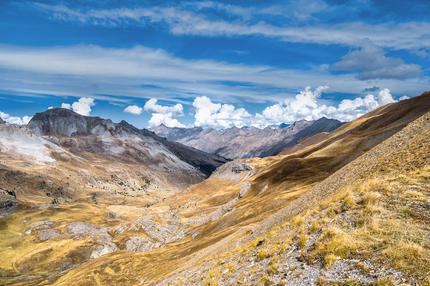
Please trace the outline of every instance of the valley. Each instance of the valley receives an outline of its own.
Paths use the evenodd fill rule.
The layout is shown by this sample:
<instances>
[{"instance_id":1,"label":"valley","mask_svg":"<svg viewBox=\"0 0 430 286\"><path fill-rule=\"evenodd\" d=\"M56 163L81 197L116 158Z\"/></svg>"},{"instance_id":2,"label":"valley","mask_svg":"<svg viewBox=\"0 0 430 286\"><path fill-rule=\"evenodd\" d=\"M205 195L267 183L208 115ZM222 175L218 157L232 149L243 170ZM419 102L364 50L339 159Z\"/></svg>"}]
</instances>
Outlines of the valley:
<instances>
[{"instance_id":1,"label":"valley","mask_svg":"<svg viewBox=\"0 0 430 286\"><path fill-rule=\"evenodd\" d=\"M272 0L268 1L194 0L161 1L141 0L0 0L0 286L430 286L430 1L346 0Z\"/></svg>"},{"instance_id":2,"label":"valley","mask_svg":"<svg viewBox=\"0 0 430 286\"><path fill-rule=\"evenodd\" d=\"M212 154L163 138L148 130L136 128L125 122L115 123L106 119L82 116L66 109L53 109L35 115L26 127L0 123L0 179L1 183L0 252L0 285L281 285L376 285L409 285L426 285L430 269L429 220L430 198L429 187L430 93L425 93L419 96L383 106L351 122L318 128L294 130L292 139L270 145L270 152L276 149L276 154L259 153L259 157L250 156L248 147L233 149L237 152L226 160L219 151Z\"/></svg>"}]
</instances>

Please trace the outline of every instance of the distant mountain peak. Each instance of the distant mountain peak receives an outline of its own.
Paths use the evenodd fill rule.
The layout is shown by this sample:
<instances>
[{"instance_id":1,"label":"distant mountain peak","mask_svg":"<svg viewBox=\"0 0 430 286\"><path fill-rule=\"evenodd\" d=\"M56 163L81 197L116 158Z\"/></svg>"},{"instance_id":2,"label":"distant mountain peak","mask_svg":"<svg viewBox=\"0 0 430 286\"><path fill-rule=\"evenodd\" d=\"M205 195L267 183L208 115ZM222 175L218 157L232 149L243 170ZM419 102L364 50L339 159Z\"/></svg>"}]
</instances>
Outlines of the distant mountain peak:
<instances>
[{"instance_id":1,"label":"distant mountain peak","mask_svg":"<svg viewBox=\"0 0 430 286\"><path fill-rule=\"evenodd\" d=\"M27 126L37 134L41 135L64 136L91 135L89 134L101 135L111 131L115 128L115 124L109 119L104 119L97 117L83 116L71 110L60 108L54 108L40 113L36 113L30 121Z\"/></svg>"}]
</instances>

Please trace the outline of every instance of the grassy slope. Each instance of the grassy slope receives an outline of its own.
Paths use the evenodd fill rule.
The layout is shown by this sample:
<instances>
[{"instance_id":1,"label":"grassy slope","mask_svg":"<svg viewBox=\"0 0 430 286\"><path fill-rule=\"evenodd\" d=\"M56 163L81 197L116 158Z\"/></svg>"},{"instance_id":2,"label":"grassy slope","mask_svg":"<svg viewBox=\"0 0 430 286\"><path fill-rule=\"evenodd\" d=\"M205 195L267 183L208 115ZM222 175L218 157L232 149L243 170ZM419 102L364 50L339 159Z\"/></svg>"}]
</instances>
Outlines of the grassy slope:
<instances>
[{"instance_id":1,"label":"grassy slope","mask_svg":"<svg viewBox=\"0 0 430 286\"><path fill-rule=\"evenodd\" d=\"M298 215L287 220L279 219L273 228L263 231L261 235L248 244L208 262L200 268L190 270L172 278L167 284L191 284L204 280L206 284L220 285L241 283L248 284L278 283L283 284L295 283L329 285L397 285L403 283L426 285L430 282L430 245L429 241L430 229L428 223L430 216L430 112L411 124L403 130L337 172L321 183L315 186L312 192L307 194L307 205Z\"/></svg>"}]
</instances>

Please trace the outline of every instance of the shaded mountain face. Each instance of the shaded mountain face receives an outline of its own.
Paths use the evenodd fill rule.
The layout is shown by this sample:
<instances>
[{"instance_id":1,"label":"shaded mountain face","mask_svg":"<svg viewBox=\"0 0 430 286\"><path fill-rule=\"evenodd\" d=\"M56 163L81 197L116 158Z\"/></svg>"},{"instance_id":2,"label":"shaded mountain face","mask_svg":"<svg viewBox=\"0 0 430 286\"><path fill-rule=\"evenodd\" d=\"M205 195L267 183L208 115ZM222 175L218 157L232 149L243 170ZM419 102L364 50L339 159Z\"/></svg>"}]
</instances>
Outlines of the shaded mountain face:
<instances>
[{"instance_id":1,"label":"shaded mountain face","mask_svg":"<svg viewBox=\"0 0 430 286\"><path fill-rule=\"evenodd\" d=\"M149 129L158 135L167 139L170 141L178 141L178 142L182 139L189 137L193 137L197 136L202 133L204 129L200 127L189 128L169 127L163 124L160 125ZM214 129L207 129L212 131Z\"/></svg>"},{"instance_id":2,"label":"shaded mountain face","mask_svg":"<svg viewBox=\"0 0 430 286\"><path fill-rule=\"evenodd\" d=\"M301 120L289 125L284 123L275 128L267 127L263 129L252 127L246 127L240 128L234 127L222 130L195 128L169 128L163 125L157 127L152 129L155 133L172 141L176 141L209 153L216 154L231 159L257 157L265 157L279 154L282 150L297 144L302 140L309 137L322 132L331 132L343 124L340 121L332 119L322 118L315 121L311 121Z\"/></svg>"},{"instance_id":3,"label":"shaded mountain face","mask_svg":"<svg viewBox=\"0 0 430 286\"><path fill-rule=\"evenodd\" d=\"M74 153L89 152L105 158L111 158L130 163L140 163L167 168L171 165L180 169L196 169L199 175L207 176L226 161L220 156L208 154L199 150L174 142L170 142L145 129L139 129L123 121L117 124L108 119L104 119L97 117L82 116L70 110L58 108L36 114L29 123L28 128L38 135L47 136L60 145L68 148Z\"/></svg>"}]
</instances>

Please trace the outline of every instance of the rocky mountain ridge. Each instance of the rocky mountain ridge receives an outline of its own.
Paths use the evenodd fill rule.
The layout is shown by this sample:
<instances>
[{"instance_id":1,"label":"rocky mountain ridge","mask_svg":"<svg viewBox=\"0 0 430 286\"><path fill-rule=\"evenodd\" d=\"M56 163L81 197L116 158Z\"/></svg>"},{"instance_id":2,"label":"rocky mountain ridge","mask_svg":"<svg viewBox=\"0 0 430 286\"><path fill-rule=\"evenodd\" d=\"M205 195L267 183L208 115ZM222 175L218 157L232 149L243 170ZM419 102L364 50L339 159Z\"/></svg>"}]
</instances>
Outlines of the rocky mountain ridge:
<instances>
[{"instance_id":1,"label":"rocky mountain ridge","mask_svg":"<svg viewBox=\"0 0 430 286\"><path fill-rule=\"evenodd\" d=\"M166 149L176 157L199 170L207 176L227 160L219 156L207 154L201 151L175 142L171 142L158 136L154 133L145 129L139 129L124 121L118 123L114 123L109 119L104 119L97 117L82 116L70 110L58 108L46 111L35 115L28 124L27 127L37 135L48 136L52 138L63 145L72 144L74 140L68 140L67 138L77 139L78 138L92 138L97 145L97 138L101 138L102 141L110 138L114 138L119 140L138 139L149 149L153 147L147 144L152 143ZM139 162L143 157L151 157L151 153L144 156L135 155L132 159ZM121 148L122 143L118 143L119 145L115 147ZM93 147L91 151L97 151Z\"/></svg>"},{"instance_id":2,"label":"rocky mountain ridge","mask_svg":"<svg viewBox=\"0 0 430 286\"><path fill-rule=\"evenodd\" d=\"M276 155L284 149L295 145L302 140L306 138L322 132L331 132L343 124L339 121L323 117L314 121L301 120L290 124L283 124L276 127L267 127L263 129L252 127L233 127L222 130L218 130L210 128L204 129L200 127L190 128L170 128L163 125L150 129L160 136L164 137L171 141L176 141L181 143L204 151L210 153L219 155L230 159L260 157L264 157Z\"/></svg>"}]
</instances>

